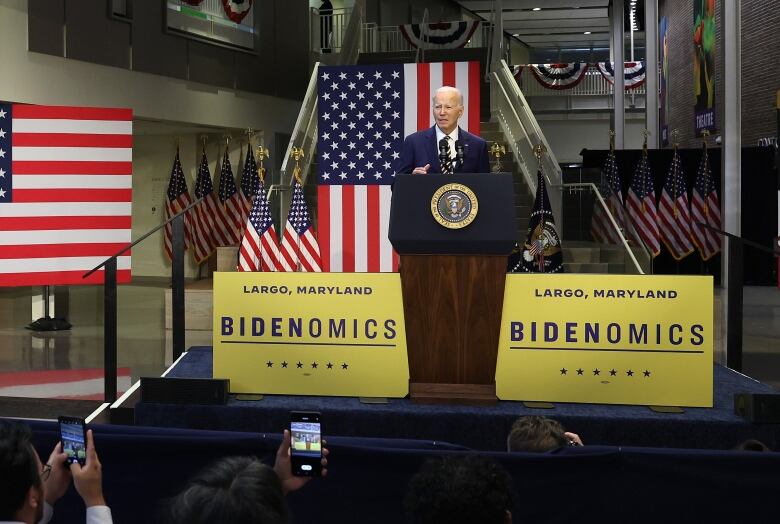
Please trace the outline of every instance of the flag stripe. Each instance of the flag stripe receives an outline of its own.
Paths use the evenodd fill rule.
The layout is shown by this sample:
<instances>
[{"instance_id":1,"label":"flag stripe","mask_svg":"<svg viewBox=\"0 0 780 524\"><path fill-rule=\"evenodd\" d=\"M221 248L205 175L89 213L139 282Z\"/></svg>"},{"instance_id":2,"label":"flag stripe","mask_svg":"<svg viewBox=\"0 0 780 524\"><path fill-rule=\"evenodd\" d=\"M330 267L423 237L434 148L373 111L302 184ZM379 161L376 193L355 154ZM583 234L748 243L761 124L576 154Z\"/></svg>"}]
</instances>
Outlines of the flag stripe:
<instances>
[{"instance_id":1,"label":"flag stripe","mask_svg":"<svg viewBox=\"0 0 780 524\"><path fill-rule=\"evenodd\" d=\"M99 147L122 148L132 148L133 143L133 139L132 135L117 134L81 134L59 133L21 133L14 130L13 139L14 148L21 146L28 147Z\"/></svg>"},{"instance_id":2,"label":"flag stripe","mask_svg":"<svg viewBox=\"0 0 780 524\"><path fill-rule=\"evenodd\" d=\"M362 220L361 217L368 217L368 209L367 186L363 185L357 186L350 186L354 188L354 214L356 218L354 222L354 272L366 272L368 268L368 225L367 220Z\"/></svg>"},{"instance_id":3,"label":"flag stripe","mask_svg":"<svg viewBox=\"0 0 780 524\"><path fill-rule=\"evenodd\" d=\"M342 217L343 221L342 226L343 266L342 272L355 272L355 186L350 185L346 185L342 187Z\"/></svg>"},{"instance_id":4,"label":"flag stripe","mask_svg":"<svg viewBox=\"0 0 780 524\"><path fill-rule=\"evenodd\" d=\"M77 161L100 162L130 162L132 159L132 149L128 148L75 147L21 147L13 146L13 153L14 163L19 163L27 161Z\"/></svg>"},{"instance_id":5,"label":"flag stripe","mask_svg":"<svg viewBox=\"0 0 780 524\"><path fill-rule=\"evenodd\" d=\"M103 284L104 280L104 271L102 270L96 272L86 278L82 278L85 273L84 269L75 271L44 271L31 273L26 272L3 273L2 277L4 286L10 286L14 287L39 285L43 282L64 282L72 284ZM131 278L131 273L129 269L117 271L117 283L124 283L130 282Z\"/></svg>"},{"instance_id":6,"label":"flag stripe","mask_svg":"<svg viewBox=\"0 0 780 524\"><path fill-rule=\"evenodd\" d=\"M56 191L45 189L21 189L13 191L13 203L61 202L125 202L131 200L132 196L132 189L57 189Z\"/></svg>"},{"instance_id":7,"label":"flag stripe","mask_svg":"<svg viewBox=\"0 0 780 524\"><path fill-rule=\"evenodd\" d=\"M417 64L417 98L425 98L427 93L430 93L431 77L431 69L429 64ZM430 109L423 104L417 103L417 130L429 127L432 116Z\"/></svg>"},{"instance_id":8,"label":"flag stripe","mask_svg":"<svg viewBox=\"0 0 780 524\"><path fill-rule=\"evenodd\" d=\"M71 203L54 202L50 203L40 202L15 204L11 206L5 205L0 206L0 217L30 217L53 216L115 216L130 215L131 204L127 202L84 202L76 206Z\"/></svg>"},{"instance_id":9,"label":"flag stripe","mask_svg":"<svg viewBox=\"0 0 780 524\"><path fill-rule=\"evenodd\" d=\"M341 212L343 196L342 186L327 186L331 189L330 208L330 227L329 231L331 236L331 265L330 272L343 272L343 252L344 248L343 235L343 217Z\"/></svg>"},{"instance_id":10,"label":"flag stripe","mask_svg":"<svg viewBox=\"0 0 780 524\"><path fill-rule=\"evenodd\" d=\"M469 73L468 76L469 80L467 85L468 99L469 104L466 109L467 121L468 125L467 130L472 133L479 135L480 131L480 100L479 96L471 96L480 92L481 75L479 62L468 62Z\"/></svg>"},{"instance_id":11,"label":"flag stripe","mask_svg":"<svg viewBox=\"0 0 780 524\"><path fill-rule=\"evenodd\" d=\"M132 121L109 121L87 120L52 119L14 119L14 132L23 133L38 133L77 134L106 134L110 135L127 134L132 134Z\"/></svg>"},{"instance_id":12,"label":"flag stripe","mask_svg":"<svg viewBox=\"0 0 780 524\"><path fill-rule=\"evenodd\" d=\"M397 257L388 238L390 209L392 192L391 187L387 185L379 186L378 204L377 207L379 221L380 264L379 271L386 272L397 271Z\"/></svg>"},{"instance_id":13,"label":"flag stripe","mask_svg":"<svg viewBox=\"0 0 780 524\"><path fill-rule=\"evenodd\" d=\"M32 273L56 271L81 271L81 276L86 272L83 268L94 268L103 262L108 257L104 256L82 256L80 257L66 257L56 258L52 257L42 258L16 259L6 259L0 260L0 273L18 273L27 272ZM130 269L130 256L122 256L117 258L117 269Z\"/></svg>"},{"instance_id":14,"label":"flag stripe","mask_svg":"<svg viewBox=\"0 0 780 524\"><path fill-rule=\"evenodd\" d=\"M380 215L380 189L382 186L371 185L366 187L367 191L367 204L366 209L367 231L367 257L368 261L366 270L369 272L382 272L381 255L380 245L383 237L382 235Z\"/></svg>"},{"instance_id":15,"label":"flag stripe","mask_svg":"<svg viewBox=\"0 0 780 524\"><path fill-rule=\"evenodd\" d=\"M5 259L25 259L31 257L37 257L41 258L52 257L75 257L98 256L105 258L112 256L127 246L127 243L71 243L69 244L58 244L12 245L0 244L0 258ZM129 251L125 254L130 255Z\"/></svg>"},{"instance_id":16,"label":"flag stripe","mask_svg":"<svg viewBox=\"0 0 780 524\"><path fill-rule=\"evenodd\" d=\"M132 177L129 175L106 175L100 176L86 175L53 176L49 175L14 175L13 185L15 189L63 189L72 188L119 189L132 189Z\"/></svg>"},{"instance_id":17,"label":"flag stripe","mask_svg":"<svg viewBox=\"0 0 780 524\"><path fill-rule=\"evenodd\" d=\"M15 119L64 119L87 120L112 121L132 121L133 116L131 109L118 108L104 108L69 106L45 106L20 104L14 106L13 110Z\"/></svg>"},{"instance_id":18,"label":"flag stripe","mask_svg":"<svg viewBox=\"0 0 780 524\"><path fill-rule=\"evenodd\" d=\"M418 98L417 103L420 109L419 110L427 115L427 124L417 129L420 130L433 126L435 122L432 109L432 99L434 91L443 85L443 63L431 63L426 65L428 65L429 77L426 91Z\"/></svg>"},{"instance_id":19,"label":"flag stripe","mask_svg":"<svg viewBox=\"0 0 780 524\"><path fill-rule=\"evenodd\" d=\"M318 227L320 238L320 242L323 252L322 263L323 261L323 271L327 272L331 271L331 255L332 251L330 235L330 195L329 186L318 185Z\"/></svg>"},{"instance_id":20,"label":"flag stripe","mask_svg":"<svg viewBox=\"0 0 780 524\"><path fill-rule=\"evenodd\" d=\"M131 235L130 229L121 230L113 229L102 230L95 229L91 230L48 230L26 231L0 231L0 245L29 245L52 244L111 243L129 243Z\"/></svg>"},{"instance_id":21,"label":"flag stripe","mask_svg":"<svg viewBox=\"0 0 780 524\"><path fill-rule=\"evenodd\" d=\"M444 62L442 65L442 80L441 85L454 87L457 84L456 79L455 62Z\"/></svg>"},{"instance_id":22,"label":"flag stripe","mask_svg":"<svg viewBox=\"0 0 780 524\"><path fill-rule=\"evenodd\" d=\"M10 231L14 230L27 231L56 229L61 230L75 230L98 226L102 229L131 229L131 216L105 216L101 217L89 216L32 216L30 217L0 217L0 231ZM0 208L0 215L3 209Z\"/></svg>"},{"instance_id":23,"label":"flag stripe","mask_svg":"<svg viewBox=\"0 0 780 524\"><path fill-rule=\"evenodd\" d=\"M58 175L84 174L105 175L128 175L132 174L132 162L115 162L103 161L99 162L89 161L29 161L18 162L14 159L12 166L14 174L50 174L55 173Z\"/></svg>"},{"instance_id":24,"label":"flag stripe","mask_svg":"<svg viewBox=\"0 0 780 524\"><path fill-rule=\"evenodd\" d=\"M404 137L417 131L418 125L417 111L418 81L417 71L418 67L416 64L404 64L403 68L404 74L403 81L404 79L403 108L403 129Z\"/></svg>"}]
</instances>

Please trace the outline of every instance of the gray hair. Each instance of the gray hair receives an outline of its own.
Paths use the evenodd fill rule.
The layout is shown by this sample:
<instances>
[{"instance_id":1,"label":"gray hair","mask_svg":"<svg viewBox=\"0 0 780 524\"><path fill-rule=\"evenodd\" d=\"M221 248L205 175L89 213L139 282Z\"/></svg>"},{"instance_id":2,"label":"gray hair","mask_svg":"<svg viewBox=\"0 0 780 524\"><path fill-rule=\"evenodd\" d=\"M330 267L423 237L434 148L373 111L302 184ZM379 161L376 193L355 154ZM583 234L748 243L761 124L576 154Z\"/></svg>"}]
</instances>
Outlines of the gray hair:
<instances>
[{"instance_id":1,"label":"gray hair","mask_svg":"<svg viewBox=\"0 0 780 524\"><path fill-rule=\"evenodd\" d=\"M443 93L452 93L456 94L458 98L458 102L460 106L464 106L464 98L462 92L458 89L454 87L450 86L442 86L436 90L432 99L432 103L435 103L435 99L436 95Z\"/></svg>"}]
</instances>

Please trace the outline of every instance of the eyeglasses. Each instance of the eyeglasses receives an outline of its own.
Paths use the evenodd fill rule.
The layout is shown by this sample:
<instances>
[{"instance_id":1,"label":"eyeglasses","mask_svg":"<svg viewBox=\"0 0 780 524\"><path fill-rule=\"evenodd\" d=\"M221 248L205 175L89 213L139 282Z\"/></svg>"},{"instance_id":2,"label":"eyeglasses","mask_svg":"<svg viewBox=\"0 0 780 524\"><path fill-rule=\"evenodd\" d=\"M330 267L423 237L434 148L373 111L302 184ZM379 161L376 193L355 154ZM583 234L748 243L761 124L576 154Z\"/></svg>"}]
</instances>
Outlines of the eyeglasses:
<instances>
[{"instance_id":1,"label":"eyeglasses","mask_svg":"<svg viewBox=\"0 0 780 524\"><path fill-rule=\"evenodd\" d=\"M43 465L41 473L41 479L44 483L49 478L52 470L52 465L47 463Z\"/></svg>"}]
</instances>

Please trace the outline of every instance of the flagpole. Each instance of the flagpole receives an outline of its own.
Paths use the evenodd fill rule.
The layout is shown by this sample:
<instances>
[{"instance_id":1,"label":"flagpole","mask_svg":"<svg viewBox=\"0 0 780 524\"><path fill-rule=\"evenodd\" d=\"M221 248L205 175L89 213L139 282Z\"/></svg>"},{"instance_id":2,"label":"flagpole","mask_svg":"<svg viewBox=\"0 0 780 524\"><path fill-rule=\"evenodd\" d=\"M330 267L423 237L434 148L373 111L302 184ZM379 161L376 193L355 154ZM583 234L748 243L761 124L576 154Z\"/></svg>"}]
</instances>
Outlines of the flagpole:
<instances>
[{"instance_id":1,"label":"flagpole","mask_svg":"<svg viewBox=\"0 0 780 524\"><path fill-rule=\"evenodd\" d=\"M264 159L269 156L269 150L258 144L257 152L257 156L259 160L259 166L257 170L257 174L260 182L260 187L264 187L265 170L264 165ZM263 251L262 238L259 238L258 244L259 252L259 267L262 272L263 265ZM257 198L260 196L258 187L258 191L253 198ZM273 269L269 267L269 271Z\"/></svg>"},{"instance_id":2,"label":"flagpole","mask_svg":"<svg viewBox=\"0 0 780 524\"><path fill-rule=\"evenodd\" d=\"M304 157L304 152L303 148L295 148L294 146L291 155L295 161L295 165L293 175L296 183L302 187L301 175L301 169L299 165L299 160ZM297 250L296 265L296 272L300 272L302 266L300 258L301 258L301 242L300 235L296 234L296 246ZM293 187L293 194L292 198L294 201L294 194L295 190Z\"/></svg>"},{"instance_id":3,"label":"flagpole","mask_svg":"<svg viewBox=\"0 0 780 524\"><path fill-rule=\"evenodd\" d=\"M538 170L541 175L539 183L544 184L544 173L542 167L542 156L547 150L543 144L539 143L533 149L535 155L538 163ZM545 266L544 261L544 252L542 248L539 255L539 261L538 265L541 273L544 273ZM544 231L545 227L545 213L541 213L541 217L540 221L541 231ZM541 190L537 187L537 192L540 196L540 200L544 198L545 191ZM543 199L540 203L540 209L545 209Z\"/></svg>"}]
</instances>

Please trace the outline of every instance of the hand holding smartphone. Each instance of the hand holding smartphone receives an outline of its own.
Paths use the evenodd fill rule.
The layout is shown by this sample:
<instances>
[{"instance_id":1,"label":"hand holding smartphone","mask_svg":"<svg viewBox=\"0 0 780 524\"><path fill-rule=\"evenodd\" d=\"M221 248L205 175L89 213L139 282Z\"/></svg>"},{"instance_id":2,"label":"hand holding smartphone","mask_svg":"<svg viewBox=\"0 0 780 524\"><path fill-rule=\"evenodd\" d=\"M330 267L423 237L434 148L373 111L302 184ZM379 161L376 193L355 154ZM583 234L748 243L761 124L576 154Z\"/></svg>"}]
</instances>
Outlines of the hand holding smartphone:
<instances>
[{"instance_id":1,"label":"hand holding smartphone","mask_svg":"<svg viewBox=\"0 0 780 524\"><path fill-rule=\"evenodd\" d=\"M59 416L58 421L59 429L63 452L67 454L67 464L78 462L83 467L86 461L86 443L85 422L83 418L73 417Z\"/></svg>"},{"instance_id":2,"label":"hand holding smartphone","mask_svg":"<svg viewBox=\"0 0 780 524\"><path fill-rule=\"evenodd\" d=\"M321 414L317 412L308 412L292 411L290 418L291 450L291 463L293 476L322 476L322 447Z\"/></svg>"}]
</instances>

